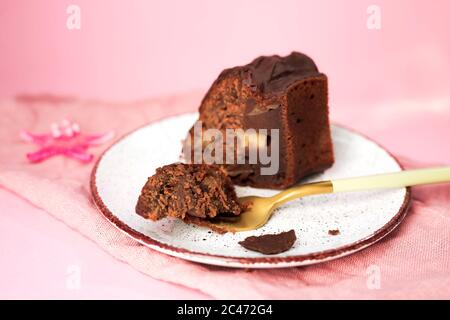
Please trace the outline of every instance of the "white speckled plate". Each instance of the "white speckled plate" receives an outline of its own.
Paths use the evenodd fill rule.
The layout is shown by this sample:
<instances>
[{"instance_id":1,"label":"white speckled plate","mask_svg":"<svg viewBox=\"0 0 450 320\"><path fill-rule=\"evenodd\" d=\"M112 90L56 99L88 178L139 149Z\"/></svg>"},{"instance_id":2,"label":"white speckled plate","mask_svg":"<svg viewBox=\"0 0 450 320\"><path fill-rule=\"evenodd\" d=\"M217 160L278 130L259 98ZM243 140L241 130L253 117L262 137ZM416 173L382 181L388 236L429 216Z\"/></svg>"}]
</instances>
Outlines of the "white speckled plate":
<instances>
[{"instance_id":1,"label":"white speckled plate","mask_svg":"<svg viewBox=\"0 0 450 320\"><path fill-rule=\"evenodd\" d=\"M164 219L158 222L148 221L134 213L134 208L142 187L157 167L179 161L181 142L188 130L197 118L197 114L185 114L150 124L126 136L107 150L99 160L92 173L91 186L95 202L100 210L116 227L142 243L156 250L170 255L197 262L228 267L263 268L273 268L306 265L333 259L353 253L370 245L384 237L398 225L406 214L409 201L409 190L405 188L400 189L329 195L309 197L293 201L278 209L266 226L258 230L233 234L229 233L221 235L212 232L206 228L189 225L175 219ZM336 161L333 167L322 174L312 177L306 181L322 180L397 171L402 169L394 158L380 146L361 135L338 126L333 126L332 131ZM289 251L280 254L267 256L244 249L237 243L249 236L287 231L294 228L298 239ZM276 191L244 187L237 187L238 196L254 194L259 195L271 195ZM328 231L337 229L341 232L337 235L330 235Z\"/></svg>"}]
</instances>

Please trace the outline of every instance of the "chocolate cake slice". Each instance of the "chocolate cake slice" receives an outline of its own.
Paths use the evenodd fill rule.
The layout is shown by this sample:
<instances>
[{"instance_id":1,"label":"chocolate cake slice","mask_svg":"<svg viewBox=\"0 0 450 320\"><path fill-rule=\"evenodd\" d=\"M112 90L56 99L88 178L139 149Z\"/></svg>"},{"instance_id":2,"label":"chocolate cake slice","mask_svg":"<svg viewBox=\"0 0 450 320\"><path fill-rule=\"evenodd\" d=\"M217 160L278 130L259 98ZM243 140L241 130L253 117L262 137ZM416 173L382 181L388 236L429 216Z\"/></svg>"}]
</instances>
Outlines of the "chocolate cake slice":
<instances>
[{"instance_id":1,"label":"chocolate cake slice","mask_svg":"<svg viewBox=\"0 0 450 320\"><path fill-rule=\"evenodd\" d=\"M212 128L218 129L225 134L226 129L243 129L246 133L244 141L246 153L244 160L239 162L236 153L239 142L235 144L231 162L224 159L221 163L235 184L269 188L284 188L294 185L302 178L310 174L322 171L332 165L334 161L328 113L327 76L319 72L312 59L302 53L294 52L285 57L275 56L262 56L247 65L224 70L213 84L202 101L199 111L199 121L202 132ZM195 125L190 131L183 148L184 157L188 162L199 163L194 154L197 149L204 151L208 143L216 139L200 137L200 143L195 138L199 135L194 132ZM262 168L269 167L268 163L263 163L260 156L251 163L250 150L255 147L265 146L272 162L277 157L278 165L275 172L269 174L262 172ZM225 145L226 139L222 139L224 154L231 151ZM256 144L250 145L251 140L257 140ZM252 132L247 133L248 129L256 129Z\"/></svg>"},{"instance_id":2,"label":"chocolate cake slice","mask_svg":"<svg viewBox=\"0 0 450 320\"><path fill-rule=\"evenodd\" d=\"M214 165L198 164L191 164L175 163L158 168L155 174L149 178L142 190L136 206L136 212L143 217L155 221L168 216L179 218L187 221L201 224L201 220L213 218L217 216L234 216L238 215L242 212L242 208L238 202L236 194L232 182L225 172L223 168Z\"/></svg>"}]
</instances>

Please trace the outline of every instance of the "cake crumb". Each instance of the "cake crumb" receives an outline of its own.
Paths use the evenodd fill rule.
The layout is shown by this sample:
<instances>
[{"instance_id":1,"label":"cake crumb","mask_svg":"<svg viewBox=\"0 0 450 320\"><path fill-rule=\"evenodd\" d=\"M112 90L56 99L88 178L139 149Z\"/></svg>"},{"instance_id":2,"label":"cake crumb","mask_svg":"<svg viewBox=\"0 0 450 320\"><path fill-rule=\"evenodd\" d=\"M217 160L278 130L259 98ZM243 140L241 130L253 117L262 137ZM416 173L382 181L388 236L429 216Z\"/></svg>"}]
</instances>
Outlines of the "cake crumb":
<instances>
[{"instance_id":1,"label":"cake crumb","mask_svg":"<svg viewBox=\"0 0 450 320\"><path fill-rule=\"evenodd\" d=\"M339 229L336 229L332 230L328 230L328 234L331 235L336 236L334 235L338 235L340 234L340 230Z\"/></svg>"}]
</instances>

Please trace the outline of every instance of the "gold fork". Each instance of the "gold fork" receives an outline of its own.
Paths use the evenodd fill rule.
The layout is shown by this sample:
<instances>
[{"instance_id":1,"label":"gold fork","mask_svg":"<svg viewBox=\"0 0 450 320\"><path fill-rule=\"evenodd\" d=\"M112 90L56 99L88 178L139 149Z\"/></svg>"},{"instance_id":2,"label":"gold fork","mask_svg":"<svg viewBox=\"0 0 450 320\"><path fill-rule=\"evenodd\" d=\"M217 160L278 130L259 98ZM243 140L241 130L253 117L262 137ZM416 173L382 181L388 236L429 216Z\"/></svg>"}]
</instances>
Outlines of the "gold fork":
<instances>
[{"instance_id":1,"label":"gold fork","mask_svg":"<svg viewBox=\"0 0 450 320\"><path fill-rule=\"evenodd\" d=\"M236 218L224 220L218 220L211 223L215 226L231 232L247 231L260 228L267 223L275 209L289 201L302 197L314 195L368 190L372 189L397 188L428 184L450 182L450 166L446 167L442 167L410 170L392 173L373 175L344 179L331 180L300 185L290 188L270 197L249 196L240 198L239 202L247 206L246 211Z\"/></svg>"}]
</instances>

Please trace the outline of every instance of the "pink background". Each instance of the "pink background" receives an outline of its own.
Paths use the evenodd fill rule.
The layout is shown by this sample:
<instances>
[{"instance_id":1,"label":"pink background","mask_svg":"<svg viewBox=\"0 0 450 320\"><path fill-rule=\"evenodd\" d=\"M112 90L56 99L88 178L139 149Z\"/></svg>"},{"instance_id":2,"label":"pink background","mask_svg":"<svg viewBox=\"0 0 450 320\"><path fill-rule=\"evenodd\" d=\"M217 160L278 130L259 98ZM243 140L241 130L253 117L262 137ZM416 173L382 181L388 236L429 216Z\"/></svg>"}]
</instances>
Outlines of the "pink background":
<instances>
[{"instance_id":1,"label":"pink background","mask_svg":"<svg viewBox=\"0 0 450 320\"><path fill-rule=\"evenodd\" d=\"M36 93L45 92L124 101L162 94L206 88L223 68L245 63L262 54L286 54L293 50L302 51L314 57L318 65L330 78L333 105L369 99L400 99L447 94L450 87L450 37L448 17L450 2L446 0L420 1L403 0L281 1L211 1L61 0L57 1L3 0L0 4L0 84L0 96L11 95L21 92ZM382 14L382 25L379 31L367 30L367 8L372 2L380 6ZM67 30L66 25L66 7L73 3L81 7L81 30Z\"/></svg>"},{"instance_id":2,"label":"pink background","mask_svg":"<svg viewBox=\"0 0 450 320\"><path fill-rule=\"evenodd\" d=\"M293 50L305 52L314 58L321 70L329 76L331 116L334 121L349 125L376 139L393 152L426 162L449 162L448 136L450 101L450 1L443 0L423 1L333 1L178 1L46 0L38 1L0 1L0 98L25 93L66 95L114 101L128 101L186 91L204 91L223 68L245 63L262 54L286 54ZM151 279L112 258L90 242L39 210L0 189L0 249L1 255L0 298L199 298L205 296L197 292ZM67 265L82 265L83 285L79 291L66 290ZM369 30L366 26L367 8L372 2L380 6L382 15L381 30ZM68 4L78 4L81 9L81 30L67 30L66 24ZM364 123L353 123L351 114L360 115L367 114L367 120L377 124L366 129Z\"/></svg>"}]
</instances>

